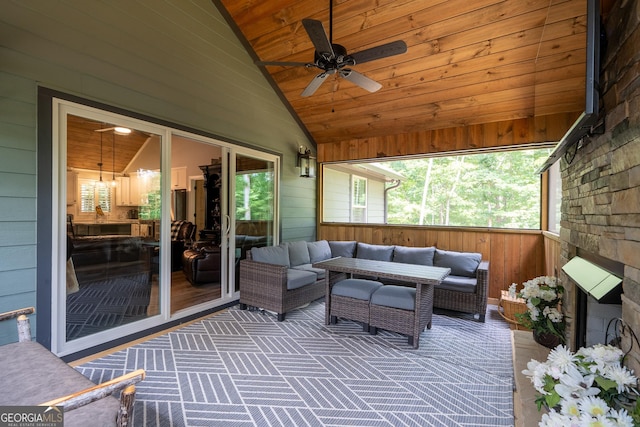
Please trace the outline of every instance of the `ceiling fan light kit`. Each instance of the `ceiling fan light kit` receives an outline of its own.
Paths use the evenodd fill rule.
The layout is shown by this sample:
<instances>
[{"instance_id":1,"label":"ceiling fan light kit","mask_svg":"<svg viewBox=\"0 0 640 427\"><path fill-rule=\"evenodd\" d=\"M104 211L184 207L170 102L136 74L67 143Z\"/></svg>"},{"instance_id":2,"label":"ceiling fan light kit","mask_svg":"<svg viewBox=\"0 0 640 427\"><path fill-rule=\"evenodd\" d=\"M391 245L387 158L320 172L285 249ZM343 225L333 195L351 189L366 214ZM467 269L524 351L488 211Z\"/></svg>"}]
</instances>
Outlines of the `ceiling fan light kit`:
<instances>
[{"instance_id":1,"label":"ceiling fan light kit","mask_svg":"<svg viewBox=\"0 0 640 427\"><path fill-rule=\"evenodd\" d=\"M350 68L358 64L405 53L407 49L406 42L399 40L377 46L349 55L345 46L332 43L332 33L333 21L332 4L330 0L330 34L328 38L321 21L310 19L303 19L302 23L315 49L313 63L265 61L258 61L257 65L302 66L309 68L314 67L323 71L316 75L300 95L306 97L313 95L322 84L328 76L335 74L370 92L375 92L382 88L381 84Z\"/></svg>"}]
</instances>

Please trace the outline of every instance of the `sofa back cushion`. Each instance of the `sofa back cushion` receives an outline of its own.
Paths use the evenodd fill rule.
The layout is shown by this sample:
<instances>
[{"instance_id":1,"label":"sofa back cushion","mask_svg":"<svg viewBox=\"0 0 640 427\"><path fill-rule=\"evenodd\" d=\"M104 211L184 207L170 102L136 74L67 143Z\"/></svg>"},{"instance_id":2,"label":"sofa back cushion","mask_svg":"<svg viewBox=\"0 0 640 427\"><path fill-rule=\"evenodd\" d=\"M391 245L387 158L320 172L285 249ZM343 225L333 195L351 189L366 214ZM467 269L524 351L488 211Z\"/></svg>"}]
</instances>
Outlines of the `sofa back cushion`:
<instances>
[{"instance_id":1,"label":"sofa back cushion","mask_svg":"<svg viewBox=\"0 0 640 427\"><path fill-rule=\"evenodd\" d=\"M277 246L269 246L251 249L251 257L254 261L290 267L289 252L287 247L283 245Z\"/></svg>"},{"instance_id":2,"label":"sofa back cushion","mask_svg":"<svg viewBox=\"0 0 640 427\"><path fill-rule=\"evenodd\" d=\"M352 258L354 257L357 241L329 241L329 245L332 253L332 257L347 257Z\"/></svg>"},{"instance_id":3,"label":"sofa back cushion","mask_svg":"<svg viewBox=\"0 0 640 427\"><path fill-rule=\"evenodd\" d=\"M379 245L375 245L364 243L358 242L357 246L356 257L362 259L376 260L383 261L392 261L393 256L394 246Z\"/></svg>"},{"instance_id":4,"label":"sofa back cushion","mask_svg":"<svg viewBox=\"0 0 640 427\"><path fill-rule=\"evenodd\" d=\"M433 266L433 263L435 251L435 247L417 247L395 246L393 254L393 262L423 265L428 266Z\"/></svg>"},{"instance_id":5,"label":"sofa back cushion","mask_svg":"<svg viewBox=\"0 0 640 427\"><path fill-rule=\"evenodd\" d=\"M289 242L282 244L288 248L290 266L293 267L305 264L309 264L311 262L309 252L306 241L297 241L293 242Z\"/></svg>"},{"instance_id":6,"label":"sofa back cushion","mask_svg":"<svg viewBox=\"0 0 640 427\"><path fill-rule=\"evenodd\" d=\"M321 261L326 260L332 257L332 253L328 241L324 240L312 242L307 242L308 249L310 258L310 262L313 263Z\"/></svg>"},{"instance_id":7,"label":"sofa back cushion","mask_svg":"<svg viewBox=\"0 0 640 427\"><path fill-rule=\"evenodd\" d=\"M455 276L472 277L476 277L476 271L481 261L482 254L478 253L459 252L447 251L436 249L434 259L434 266L439 267L451 268L451 275Z\"/></svg>"}]
</instances>

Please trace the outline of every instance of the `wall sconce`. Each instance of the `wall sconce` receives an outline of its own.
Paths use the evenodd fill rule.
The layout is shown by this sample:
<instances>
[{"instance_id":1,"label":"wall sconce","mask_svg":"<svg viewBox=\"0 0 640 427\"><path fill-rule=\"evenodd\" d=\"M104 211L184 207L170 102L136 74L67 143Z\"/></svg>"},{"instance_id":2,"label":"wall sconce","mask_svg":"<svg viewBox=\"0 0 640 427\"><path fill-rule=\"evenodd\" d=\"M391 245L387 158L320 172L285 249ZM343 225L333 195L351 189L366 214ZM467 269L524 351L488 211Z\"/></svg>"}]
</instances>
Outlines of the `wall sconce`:
<instances>
[{"instance_id":1,"label":"wall sconce","mask_svg":"<svg viewBox=\"0 0 640 427\"><path fill-rule=\"evenodd\" d=\"M300 177L313 178L315 177L316 165L316 157L311 155L311 150L306 147L300 146L297 155L297 166L300 170Z\"/></svg>"}]
</instances>

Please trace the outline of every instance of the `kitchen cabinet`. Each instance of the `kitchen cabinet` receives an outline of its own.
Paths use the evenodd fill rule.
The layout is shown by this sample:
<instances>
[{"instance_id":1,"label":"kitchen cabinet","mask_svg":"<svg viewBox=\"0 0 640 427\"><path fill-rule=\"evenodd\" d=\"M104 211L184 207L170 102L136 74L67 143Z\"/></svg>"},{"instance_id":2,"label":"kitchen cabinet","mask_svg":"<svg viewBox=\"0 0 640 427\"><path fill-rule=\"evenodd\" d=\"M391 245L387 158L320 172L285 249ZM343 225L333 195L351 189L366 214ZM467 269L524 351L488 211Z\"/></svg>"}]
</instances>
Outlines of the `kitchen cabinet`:
<instances>
[{"instance_id":1,"label":"kitchen cabinet","mask_svg":"<svg viewBox=\"0 0 640 427\"><path fill-rule=\"evenodd\" d=\"M132 174L130 177L117 177L116 200L116 205L121 206L140 206L139 180L137 176Z\"/></svg>"},{"instance_id":2,"label":"kitchen cabinet","mask_svg":"<svg viewBox=\"0 0 640 427\"><path fill-rule=\"evenodd\" d=\"M72 205L76 204L78 191L77 190L77 184L78 174L73 171L67 171L66 180L67 178L66 187L66 205Z\"/></svg>"},{"instance_id":3,"label":"kitchen cabinet","mask_svg":"<svg viewBox=\"0 0 640 427\"><path fill-rule=\"evenodd\" d=\"M187 166L184 167L176 167L171 169L171 188L175 190L176 189L187 189Z\"/></svg>"}]
</instances>

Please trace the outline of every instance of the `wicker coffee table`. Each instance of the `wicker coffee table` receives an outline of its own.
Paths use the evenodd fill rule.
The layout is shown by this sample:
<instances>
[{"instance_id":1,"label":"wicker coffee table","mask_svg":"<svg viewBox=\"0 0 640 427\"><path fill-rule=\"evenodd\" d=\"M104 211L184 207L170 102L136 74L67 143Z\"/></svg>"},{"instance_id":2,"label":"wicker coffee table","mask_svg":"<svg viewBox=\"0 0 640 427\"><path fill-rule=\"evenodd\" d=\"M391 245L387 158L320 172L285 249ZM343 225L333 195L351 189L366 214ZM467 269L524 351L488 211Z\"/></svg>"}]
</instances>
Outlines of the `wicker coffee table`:
<instances>
[{"instance_id":1,"label":"wicker coffee table","mask_svg":"<svg viewBox=\"0 0 640 427\"><path fill-rule=\"evenodd\" d=\"M382 261L354 258L338 257L312 264L314 268L321 268L331 271L341 272L366 276L374 276L378 278L390 279L416 284L416 307L421 307L414 320L414 329L417 334L421 325L425 324L430 328L433 308L433 296L434 286L440 284L444 278L450 274L450 269L438 267ZM325 323L330 325L331 287L329 281L325 279L326 287L326 300Z\"/></svg>"}]
</instances>

